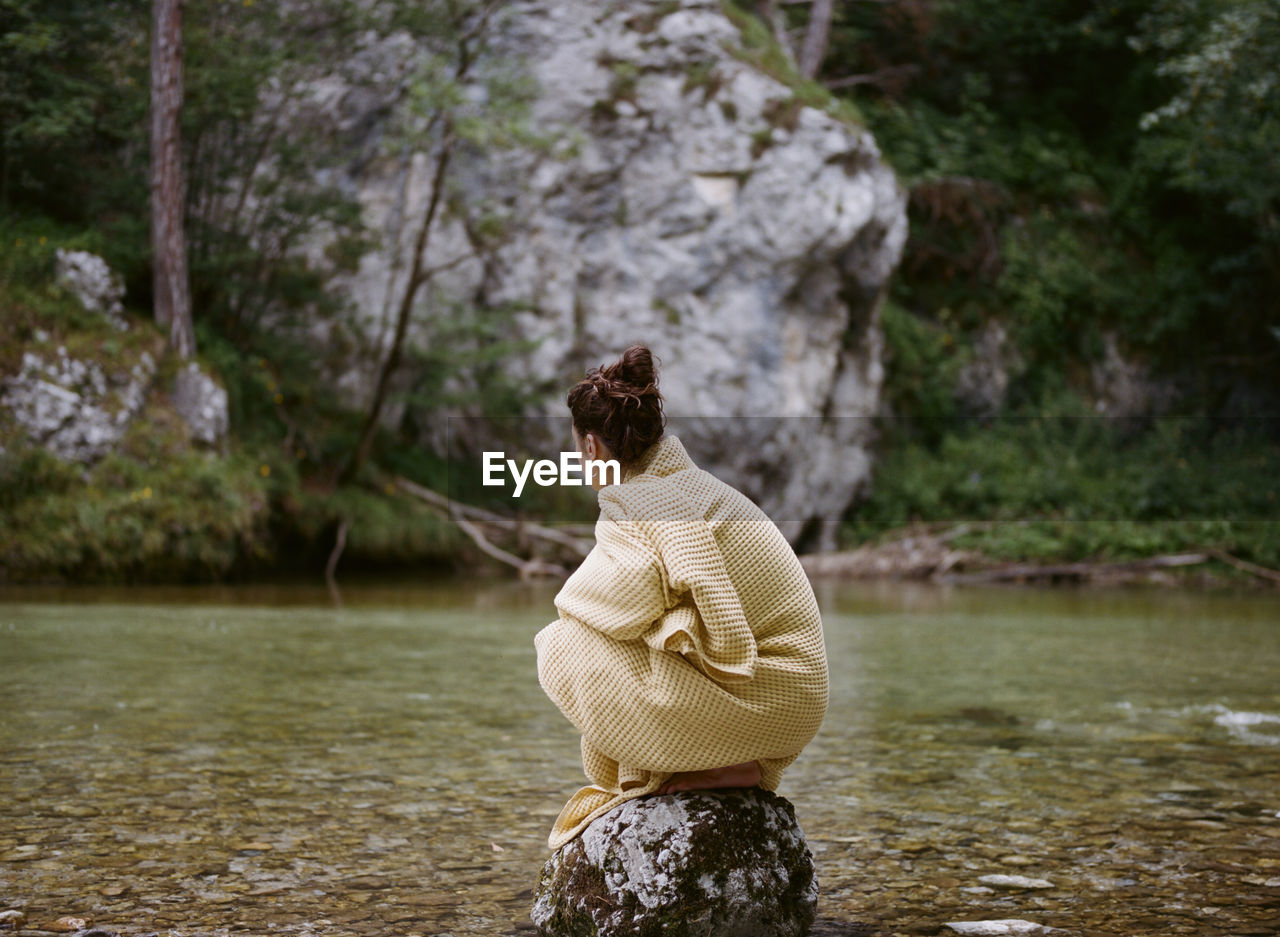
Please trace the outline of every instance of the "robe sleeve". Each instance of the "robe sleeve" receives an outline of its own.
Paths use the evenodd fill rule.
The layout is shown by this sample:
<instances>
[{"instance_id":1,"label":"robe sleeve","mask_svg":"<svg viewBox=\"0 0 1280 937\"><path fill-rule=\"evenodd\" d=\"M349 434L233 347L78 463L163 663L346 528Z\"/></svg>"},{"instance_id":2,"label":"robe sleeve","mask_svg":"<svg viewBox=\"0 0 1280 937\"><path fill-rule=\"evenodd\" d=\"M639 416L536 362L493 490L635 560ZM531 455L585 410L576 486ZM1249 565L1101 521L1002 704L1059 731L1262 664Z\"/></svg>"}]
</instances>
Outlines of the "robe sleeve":
<instances>
[{"instance_id":1,"label":"robe sleeve","mask_svg":"<svg viewBox=\"0 0 1280 937\"><path fill-rule=\"evenodd\" d=\"M555 603L560 613L619 641L641 638L662 617L671 599L658 553L635 520L628 518L616 502L602 501L601 514L595 528L596 544L556 597Z\"/></svg>"},{"instance_id":2,"label":"robe sleeve","mask_svg":"<svg viewBox=\"0 0 1280 937\"><path fill-rule=\"evenodd\" d=\"M653 632L644 637L650 646L680 653L708 677L723 684L741 683L753 679L758 656L757 644L711 527L703 518L654 521L652 535L662 561L668 589L673 598Z\"/></svg>"},{"instance_id":3,"label":"robe sleeve","mask_svg":"<svg viewBox=\"0 0 1280 937\"><path fill-rule=\"evenodd\" d=\"M620 640L639 637L654 649L681 654L707 677L724 684L745 682L753 678L758 654L755 639L710 524L682 499L672 497L667 488L638 485L605 490L601 497L601 518L596 530L599 554L588 575L606 575L591 591L591 602L573 606L588 616L579 620ZM582 593L572 576L563 593Z\"/></svg>"},{"instance_id":4,"label":"robe sleeve","mask_svg":"<svg viewBox=\"0 0 1280 937\"><path fill-rule=\"evenodd\" d=\"M667 501L660 512L640 503L630 504L624 498L644 496L634 491L610 493L601 497L601 516L596 526L596 545L558 594L555 603L561 614L619 641L642 639L651 648L680 654L708 677L723 684L746 682L754 676L758 648L713 532L706 520L681 510L681 505Z\"/></svg>"}]
</instances>

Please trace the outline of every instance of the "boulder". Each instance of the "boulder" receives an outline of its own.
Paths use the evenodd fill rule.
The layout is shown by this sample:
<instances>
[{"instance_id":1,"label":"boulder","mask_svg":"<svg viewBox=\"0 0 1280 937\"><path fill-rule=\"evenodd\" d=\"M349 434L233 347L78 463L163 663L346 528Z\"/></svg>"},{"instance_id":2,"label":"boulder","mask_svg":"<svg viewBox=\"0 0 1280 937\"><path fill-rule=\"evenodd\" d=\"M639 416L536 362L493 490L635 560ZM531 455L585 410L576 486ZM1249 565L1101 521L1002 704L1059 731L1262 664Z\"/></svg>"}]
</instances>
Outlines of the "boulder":
<instances>
[{"instance_id":1,"label":"boulder","mask_svg":"<svg viewBox=\"0 0 1280 937\"><path fill-rule=\"evenodd\" d=\"M591 823L580 835L557 851L543 867L531 916L540 934L550 937L647 937L661 935L697 935L701 937L799 937L808 933L815 915L818 891L813 859L789 801L759 788L651 796L628 801Z\"/></svg>"},{"instance_id":2,"label":"boulder","mask_svg":"<svg viewBox=\"0 0 1280 937\"><path fill-rule=\"evenodd\" d=\"M105 367L93 360L82 360L69 354L64 346L58 346L55 354L47 358L36 351L24 351L20 373L0 380L0 406L8 409L22 434L32 442L45 447L63 460L84 463L96 461L112 450L124 435L130 422L141 410L158 366L150 354L144 350L132 366Z\"/></svg>"},{"instance_id":3,"label":"boulder","mask_svg":"<svg viewBox=\"0 0 1280 937\"><path fill-rule=\"evenodd\" d=\"M974 339L971 358L958 372L954 394L964 413L984 418L996 417L1004 407L1012 372L1022 369L1023 362L1002 324L996 320L989 320Z\"/></svg>"},{"instance_id":4,"label":"boulder","mask_svg":"<svg viewBox=\"0 0 1280 937\"><path fill-rule=\"evenodd\" d=\"M1127 357L1122 351L1119 338L1114 332L1107 332L1102 335L1103 357L1091 365L1090 374L1094 397L1094 410L1100 415L1123 421L1130 421L1151 415L1160 415L1166 411L1176 396L1176 389L1171 379L1154 377L1149 366L1135 358Z\"/></svg>"},{"instance_id":5,"label":"boulder","mask_svg":"<svg viewBox=\"0 0 1280 937\"><path fill-rule=\"evenodd\" d=\"M125 290L121 276L112 271L101 257L86 251L69 251L59 247L56 252L56 283L74 295L86 310L102 314L112 326L121 331L128 330L128 324L124 317L123 300Z\"/></svg>"},{"instance_id":6,"label":"boulder","mask_svg":"<svg viewBox=\"0 0 1280 937\"><path fill-rule=\"evenodd\" d=\"M564 392L589 366L614 358L631 340L645 340L660 358L668 414L688 417L681 436L695 460L756 500L797 546L831 548L838 519L870 486L872 432L883 380L880 306L907 235L906 194L865 126L753 66L741 52L744 40L718 0L641 0L603 5L588 16L575 0L515 0L505 5L490 47L494 62L526 72L538 86L529 123L556 145L467 154L453 165L451 189L502 222L502 237L486 241L456 217L443 218L433 229L426 266L437 270L410 327L408 342L428 348L458 309L509 310L514 350L501 360L505 377L539 399L516 416L554 418L552 435L530 421L512 435L551 456L564 445ZM379 148L402 98L404 78L428 52L402 35L362 45L316 87L294 119L329 124L363 155L349 164L340 184L356 194L369 229L381 233L382 245L339 285L375 346L390 333L387 322L400 301L418 222L431 198L431 138L415 154ZM397 374L383 421L416 431L424 445L439 450L460 425L442 412L407 403L421 375ZM370 400L377 372L367 361L349 359L327 377L354 407ZM460 374L449 394L462 397L483 383L478 375Z\"/></svg>"},{"instance_id":7,"label":"boulder","mask_svg":"<svg viewBox=\"0 0 1280 937\"><path fill-rule=\"evenodd\" d=\"M209 445L215 445L226 435L229 425L228 396L226 391L200 369L196 362L190 362L175 375L172 397L174 408L187 424L193 440Z\"/></svg>"}]
</instances>

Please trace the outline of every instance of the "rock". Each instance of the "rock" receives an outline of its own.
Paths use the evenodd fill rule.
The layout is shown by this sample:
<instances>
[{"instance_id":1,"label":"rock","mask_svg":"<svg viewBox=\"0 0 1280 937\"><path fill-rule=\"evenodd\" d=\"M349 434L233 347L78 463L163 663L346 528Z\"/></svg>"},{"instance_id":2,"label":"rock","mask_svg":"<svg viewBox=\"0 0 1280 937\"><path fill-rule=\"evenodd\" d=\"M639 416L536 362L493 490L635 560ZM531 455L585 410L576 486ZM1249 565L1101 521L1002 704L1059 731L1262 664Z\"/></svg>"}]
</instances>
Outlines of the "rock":
<instances>
[{"instance_id":1,"label":"rock","mask_svg":"<svg viewBox=\"0 0 1280 937\"><path fill-rule=\"evenodd\" d=\"M654 934L697 934L701 937L799 937L809 931L816 909L818 887L811 854L789 801L758 789L678 793L631 800L591 823L580 836L558 850L544 866L531 915L539 933L548 937L629 937Z\"/></svg>"},{"instance_id":2,"label":"rock","mask_svg":"<svg viewBox=\"0 0 1280 937\"><path fill-rule=\"evenodd\" d=\"M1055 887L1051 881L1014 875L992 874L979 877L979 881L987 885L1001 888L1029 890L1047 889Z\"/></svg>"},{"instance_id":3,"label":"rock","mask_svg":"<svg viewBox=\"0 0 1280 937\"><path fill-rule=\"evenodd\" d=\"M1166 411L1177 393L1171 380L1154 378L1148 366L1136 359L1126 358L1122 352L1116 334L1109 332L1103 335L1103 358L1091 365L1090 374L1096 412L1111 418L1130 420L1150 415L1159 415Z\"/></svg>"},{"instance_id":4,"label":"rock","mask_svg":"<svg viewBox=\"0 0 1280 937\"><path fill-rule=\"evenodd\" d=\"M226 391L200 369L198 364L193 361L180 370L175 377L172 394L174 408L187 424L194 440L210 445L215 445L227 434L229 426L228 396Z\"/></svg>"},{"instance_id":5,"label":"rock","mask_svg":"<svg viewBox=\"0 0 1280 937\"><path fill-rule=\"evenodd\" d=\"M25 923L25 914L19 910L13 909L0 911L0 930L8 929L15 930L21 930Z\"/></svg>"},{"instance_id":6,"label":"rock","mask_svg":"<svg viewBox=\"0 0 1280 937\"><path fill-rule=\"evenodd\" d=\"M129 326L125 319L122 301L125 291L122 278L112 271L101 257L85 251L68 251L59 247L56 252L56 267L55 282L72 293L88 311L101 313L115 328L121 331L128 330Z\"/></svg>"},{"instance_id":7,"label":"rock","mask_svg":"<svg viewBox=\"0 0 1280 937\"><path fill-rule=\"evenodd\" d=\"M65 916L53 921L45 924L40 928L47 931L62 933L72 933L78 931L82 931L88 927L88 923L86 919L72 916Z\"/></svg>"},{"instance_id":8,"label":"rock","mask_svg":"<svg viewBox=\"0 0 1280 937\"><path fill-rule=\"evenodd\" d=\"M966 414L987 418L995 416L1003 409L1010 381L1010 370L1020 370L1023 366L1022 360L1010 343L1006 330L997 320L990 320L982 328L973 342L973 357L960 369L953 394Z\"/></svg>"},{"instance_id":9,"label":"rock","mask_svg":"<svg viewBox=\"0 0 1280 937\"><path fill-rule=\"evenodd\" d=\"M829 110L798 104L790 88L730 53L743 42L717 0L636 0L603 6L588 17L575 0L512 0L491 43L495 62L522 64L539 87L529 123L554 146L474 154L455 162L455 190L502 219L503 236L485 244L455 219L433 227L428 267L443 264L410 327L409 342L424 345L456 307L514 310L510 338L523 348L502 358L507 378L542 396L524 415L555 418L532 439L529 424L517 431L525 444L563 448L564 391L588 366L613 358L631 340L642 339L660 356L668 413L693 415L681 436L695 460L759 502L795 544L832 548L837 519L870 485L872 419L878 412L883 375L880 305L907 235L906 195L867 129L844 122ZM414 155L378 149L406 73L425 50L396 37L358 49L309 96L305 120L327 122L368 156L351 162L341 184L358 195L365 221L385 242L339 285L371 337L386 335L382 317L397 308L418 220L431 196L430 140ZM410 424L437 451L461 425L436 411L409 412L397 402L383 414L388 425ZM375 369L353 360L328 378L355 408L371 399ZM416 376L404 372L390 398L403 401ZM451 391L466 392L480 385L463 375Z\"/></svg>"},{"instance_id":10,"label":"rock","mask_svg":"<svg viewBox=\"0 0 1280 937\"><path fill-rule=\"evenodd\" d=\"M970 937L1001 937L1005 935L1040 934L1055 930L1029 921L1014 919L1002 919L977 922L949 922L944 925L953 932Z\"/></svg>"},{"instance_id":11,"label":"rock","mask_svg":"<svg viewBox=\"0 0 1280 937\"><path fill-rule=\"evenodd\" d=\"M65 346L59 346L52 361L33 351L24 352L19 374L0 380L0 405L10 409L17 424L31 441L45 447L64 460L85 463L93 462L114 448L142 407L156 370L156 364L149 352L143 351L132 367L107 370L95 361L85 361L69 356Z\"/></svg>"}]
</instances>

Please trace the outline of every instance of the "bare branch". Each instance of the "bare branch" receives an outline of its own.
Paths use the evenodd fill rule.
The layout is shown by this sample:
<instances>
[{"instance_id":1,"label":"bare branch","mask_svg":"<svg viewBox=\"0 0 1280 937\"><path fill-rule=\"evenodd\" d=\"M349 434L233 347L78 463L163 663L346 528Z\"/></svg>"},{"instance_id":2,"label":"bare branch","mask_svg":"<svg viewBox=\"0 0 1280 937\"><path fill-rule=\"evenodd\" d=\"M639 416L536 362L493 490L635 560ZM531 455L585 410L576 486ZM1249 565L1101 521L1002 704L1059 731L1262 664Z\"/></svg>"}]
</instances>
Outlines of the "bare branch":
<instances>
[{"instance_id":1,"label":"bare branch","mask_svg":"<svg viewBox=\"0 0 1280 937\"><path fill-rule=\"evenodd\" d=\"M855 75L826 81L822 84L830 90L834 90L866 84L870 85L885 86L910 77L919 72L920 68L915 64L905 64L885 67L869 74Z\"/></svg>"},{"instance_id":2,"label":"bare branch","mask_svg":"<svg viewBox=\"0 0 1280 937\"><path fill-rule=\"evenodd\" d=\"M1209 548L1205 551L1210 555L1236 568L1255 576L1280 584L1280 571L1270 569L1235 557L1217 548Z\"/></svg>"},{"instance_id":3,"label":"bare branch","mask_svg":"<svg viewBox=\"0 0 1280 937\"><path fill-rule=\"evenodd\" d=\"M532 578L538 576L564 576L567 571L562 567L536 559L525 560L498 547L490 542L481 530L473 523L461 517L453 518L461 530L470 537L483 552L505 564L513 566L519 571L521 578Z\"/></svg>"},{"instance_id":4,"label":"bare branch","mask_svg":"<svg viewBox=\"0 0 1280 937\"><path fill-rule=\"evenodd\" d=\"M533 522L509 518L490 511L454 500L401 476L396 476L394 482L399 488L436 508L452 519L460 517L483 522L545 540L568 548L584 557L593 545L570 531L577 529L578 525L568 525L568 531L551 528Z\"/></svg>"},{"instance_id":5,"label":"bare branch","mask_svg":"<svg viewBox=\"0 0 1280 937\"><path fill-rule=\"evenodd\" d=\"M344 516L341 520L337 533L334 546L326 563L325 574L326 583L331 591L336 589L336 583L335 572L338 561L344 549L349 525L348 519Z\"/></svg>"}]
</instances>

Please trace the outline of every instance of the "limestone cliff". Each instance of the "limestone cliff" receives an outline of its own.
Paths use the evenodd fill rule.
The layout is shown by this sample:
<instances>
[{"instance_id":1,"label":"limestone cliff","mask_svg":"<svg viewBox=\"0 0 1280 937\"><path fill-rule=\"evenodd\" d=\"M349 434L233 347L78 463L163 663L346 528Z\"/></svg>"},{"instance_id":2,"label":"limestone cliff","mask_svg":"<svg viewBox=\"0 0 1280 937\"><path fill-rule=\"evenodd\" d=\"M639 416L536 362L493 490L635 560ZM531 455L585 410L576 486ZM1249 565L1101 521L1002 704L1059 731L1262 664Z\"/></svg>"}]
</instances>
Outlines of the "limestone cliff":
<instances>
[{"instance_id":1,"label":"limestone cliff","mask_svg":"<svg viewBox=\"0 0 1280 937\"><path fill-rule=\"evenodd\" d=\"M470 201L502 207L509 228L500 244L485 250L456 218L443 220L434 234L433 257L449 259L418 311L419 327L459 302L478 309L519 303L514 330L537 345L510 362L509 369L546 393L545 413L563 415L563 391L587 366L607 360L633 339L647 342L661 358L663 392L694 457L757 500L797 543L830 545L835 520L868 483L870 421L878 406L883 375L879 304L906 237L905 195L869 133L820 108L798 104L789 88L734 54L742 39L718 2L701 0L584 5L566 0L524 0L508 4L497 46L522 60L538 84L532 123L560 142L548 151L515 150L468 163L455 179ZM432 196L422 154L405 158L378 156L353 164L348 183L358 191L367 222L392 245L369 256L347 287L372 332L383 322L409 266L411 224ZM344 124L374 139L387 99L338 85L328 97ZM371 376L367 366L337 378L354 402L367 397ZM387 44L364 52L387 75L410 49Z\"/></svg>"}]
</instances>

